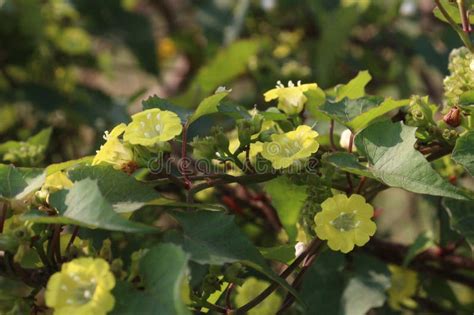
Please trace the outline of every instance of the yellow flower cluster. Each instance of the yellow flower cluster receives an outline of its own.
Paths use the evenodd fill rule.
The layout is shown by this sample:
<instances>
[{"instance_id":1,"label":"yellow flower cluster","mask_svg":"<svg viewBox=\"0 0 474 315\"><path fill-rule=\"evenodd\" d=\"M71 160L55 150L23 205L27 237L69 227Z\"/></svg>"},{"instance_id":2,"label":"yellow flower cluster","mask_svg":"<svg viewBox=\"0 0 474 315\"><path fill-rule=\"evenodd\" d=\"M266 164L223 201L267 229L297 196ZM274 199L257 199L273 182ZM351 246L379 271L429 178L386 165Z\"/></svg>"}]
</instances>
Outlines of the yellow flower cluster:
<instances>
[{"instance_id":1,"label":"yellow flower cluster","mask_svg":"<svg viewBox=\"0 0 474 315\"><path fill-rule=\"evenodd\" d=\"M318 133L310 128L312 127L301 125L296 130L281 134L273 134L271 137L272 141L260 144L261 150L261 155L266 159L270 161L275 169L280 169L287 168L309 157L318 150L319 144L316 140Z\"/></svg>"},{"instance_id":2,"label":"yellow flower cluster","mask_svg":"<svg viewBox=\"0 0 474 315\"><path fill-rule=\"evenodd\" d=\"M264 94L265 100L268 102L275 99L278 99L278 103L277 107L284 112L289 115L295 115L300 113L304 108L307 98L303 93L309 90L316 90L318 86L316 83L306 84L302 84L299 80L296 85L291 81L288 82L288 87L286 87L278 80L276 88L268 91Z\"/></svg>"},{"instance_id":3,"label":"yellow flower cluster","mask_svg":"<svg viewBox=\"0 0 474 315\"><path fill-rule=\"evenodd\" d=\"M327 199L321 204L322 210L315 215L315 231L318 237L323 240L327 240L329 248L335 251L340 251L344 253L348 253L353 249L355 245L362 246L368 242L370 237L374 235L376 230L376 224L371 220L374 210L372 206L366 202L363 196L356 194L351 195L348 199L347 195L340 194Z\"/></svg>"},{"instance_id":4,"label":"yellow flower cluster","mask_svg":"<svg viewBox=\"0 0 474 315\"><path fill-rule=\"evenodd\" d=\"M80 315L85 314L104 315L113 309L115 301L113 296L110 292L115 285L115 279L112 273L110 272L108 263L105 260L88 257L86 258L79 258L62 265L61 271L52 275L48 282L45 295L46 306L54 309L54 315Z\"/></svg>"},{"instance_id":5,"label":"yellow flower cluster","mask_svg":"<svg viewBox=\"0 0 474 315\"><path fill-rule=\"evenodd\" d=\"M122 123L115 127L110 133L106 132L103 138L106 140L105 144L101 146L93 160L92 165L95 165L103 163L110 164L114 166L114 168L120 169L122 165L134 160L133 159L133 153L129 145L125 143L118 138L122 135L126 128L126 125Z\"/></svg>"},{"instance_id":6,"label":"yellow flower cluster","mask_svg":"<svg viewBox=\"0 0 474 315\"><path fill-rule=\"evenodd\" d=\"M173 112L155 108L143 111L132 116L132 122L127 125L122 123L116 126L110 133L106 132L104 136L106 142L101 146L93 160L92 164L95 165L104 163L112 165L117 169L123 169L129 162L133 162L135 158L131 145L139 145L150 148L161 145L170 140L181 133L182 129L180 118ZM123 135L123 139L119 138Z\"/></svg>"}]
</instances>

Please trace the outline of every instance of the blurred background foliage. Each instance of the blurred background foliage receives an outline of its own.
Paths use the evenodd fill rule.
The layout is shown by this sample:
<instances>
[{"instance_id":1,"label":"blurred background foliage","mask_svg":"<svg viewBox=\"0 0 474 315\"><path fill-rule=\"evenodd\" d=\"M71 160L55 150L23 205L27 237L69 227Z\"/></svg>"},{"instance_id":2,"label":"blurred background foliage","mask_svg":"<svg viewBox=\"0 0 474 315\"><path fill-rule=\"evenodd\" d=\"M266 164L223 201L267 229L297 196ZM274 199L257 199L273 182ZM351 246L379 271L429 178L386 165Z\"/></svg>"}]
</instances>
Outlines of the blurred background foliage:
<instances>
[{"instance_id":1,"label":"blurred background foliage","mask_svg":"<svg viewBox=\"0 0 474 315\"><path fill-rule=\"evenodd\" d=\"M432 13L434 5L432 0L300 0L121 0L0 0L0 161L21 166L40 166L93 154L101 141L100 135L116 123L129 120L129 114L140 110L140 101L155 93L185 108L192 108L222 84L233 89L232 100L245 107L265 109L262 93L274 86L277 80L288 81L317 82L323 89L347 82L361 70L369 70L373 77L368 89L371 94L406 98L413 94L429 95L433 102L441 102L443 76L447 74L448 55L452 48L462 46L455 32L434 17ZM382 196L378 202L390 213L381 219L387 234L393 226L406 226L392 222L403 222L414 214L415 205L411 195L404 195L395 204ZM403 241L413 240L419 229L431 229L433 213L430 201L422 200L427 210L417 212L418 219L413 220L413 233L399 233L397 237ZM195 124L204 130L210 129L209 123ZM387 194L404 194L390 190Z\"/></svg>"}]
</instances>

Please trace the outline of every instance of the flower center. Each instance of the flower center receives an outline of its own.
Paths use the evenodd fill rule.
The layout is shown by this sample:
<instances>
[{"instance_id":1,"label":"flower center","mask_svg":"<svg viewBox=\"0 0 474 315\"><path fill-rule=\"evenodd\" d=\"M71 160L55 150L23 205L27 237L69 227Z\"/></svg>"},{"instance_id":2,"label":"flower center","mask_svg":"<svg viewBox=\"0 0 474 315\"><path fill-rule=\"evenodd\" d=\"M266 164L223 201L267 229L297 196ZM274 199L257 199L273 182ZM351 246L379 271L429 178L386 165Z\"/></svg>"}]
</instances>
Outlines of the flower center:
<instances>
[{"instance_id":1,"label":"flower center","mask_svg":"<svg viewBox=\"0 0 474 315\"><path fill-rule=\"evenodd\" d=\"M345 212L341 213L338 217L331 221L330 224L335 228L341 231L341 232L348 231L355 229L360 224L360 220L356 220L356 216L355 211L349 213Z\"/></svg>"},{"instance_id":2,"label":"flower center","mask_svg":"<svg viewBox=\"0 0 474 315\"><path fill-rule=\"evenodd\" d=\"M282 142L282 149L285 156L290 157L297 153L301 150L300 145L298 141L293 141L287 138L284 138Z\"/></svg>"},{"instance_id":3,"label":"flower center","mask_svg":"<svg viewBox=\"0 0 474 315\"><path fill-rule=\"evenodd\" d=\"M63 285L61 289L66 292L69 297L66 299L66 303L70 305L83 305L88 303L93 298L97 285L95 278L89 279L84 279L77 275L72 275L71 279L73 283Z\"/></svg>"},{"instance_id":4,"label":"flower center","mask_svg":"<svg viewBox=\"0 0 474 315\"><path fill-rule=\"evenodd\" d=\"M141 128L145 137L148 138L152 138L161 134L163 130L163 124L161 121L161 113L156 114L156 116L155 116L150 113L148 113L146 118L147 122L143 121L140 122Z\"/></svg>"}]
</instances>

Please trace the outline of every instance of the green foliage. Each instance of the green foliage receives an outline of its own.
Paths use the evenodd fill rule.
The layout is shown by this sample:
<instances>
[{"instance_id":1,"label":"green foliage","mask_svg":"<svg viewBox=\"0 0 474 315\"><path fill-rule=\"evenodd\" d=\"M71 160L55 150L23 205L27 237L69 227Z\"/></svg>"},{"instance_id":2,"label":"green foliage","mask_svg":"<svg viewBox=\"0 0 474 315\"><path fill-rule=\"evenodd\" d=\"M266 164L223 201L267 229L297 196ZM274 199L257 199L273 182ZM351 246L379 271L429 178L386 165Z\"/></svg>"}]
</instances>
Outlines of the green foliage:
<instances>
[{"instance_id":1,"label":"green foliage","mask_svg":"<svg viewBox=\"0 0 474 315\"><path fill-rule=\"evenodd\" d=\"M450 219L450 223L452 228L460 233L465 237L467 242L470 244L471 248L474 248L474 231L473 227L474 223L474 219L472 213L474 202L470 201L465 201L450 199L445 199L443 203L445 208L449 215Z\"/></svg>"},{"instance_id":2,"label":"green foliage","mask_svg":"<svg viewBox=\"0 0 474 315\"><path fill-rule=\"evenodd\" d=\"M151 185L141 182L130 176L128 176L122 172L118 171L111 167L102 165L95 166L79 166L70 170L68 173L70 179L74 182L78 182L88 178L96 181L101 194L113 207L115 212L120 213L125 213L137 210L152 201L160 197L159 193L155 191Z\"/></svg>"},{"instance_id":3,"label":"green foliage","mask_svg":"<svg viewBox=\"0 0 474 315\"><path fill-rule=\"evenodd\" d=\"M157 313L167 315L182 315L191 314L182 301L181 292L181 285L185 279L187 271L187 266L188 258L185 252L177 246L170 244L162 244L148 250L140 262L140 274L145 280L145 290L139 291L135 290L130 284L125 282L119 283L115 291L117 298L117 307L111 314L135 314L139 313L148 314Z\"/></svg>"},{"instance_id":4,"label":"green foliage","mask_svg":"<svg viewBox=\"0 0 474 315\"><path fill-rule=\"evenodd\" d=\"M358 150L366 156L369 162L369 169L377 178L389 186L394 187L399 187L416 193L455 198L456 199L467 199L466 195L463 191L447 182L432 168L430 164L414 147L416 140L415 134L416 128L406 126L401 123L384 122L380 122L372 125L365 129L356 137L355 142Z\"/></svg>"},{"instance_id":5,"label":"green foliage","mask_svg":"<svg viewBox=\"0 0 474 315\"><path fill-rule=\"evenodd\" d=\"M44 175L41 169L37 169L17 168L11 165L6 165L0 164L0 175L2 179L0 186L0 198L10 199L15 198L20 199L26 196L30 193L39 188L42 184L44 180Z\"/></svg>"},{"instance_id":6,"label":"green foliage","mask_svg":"<svg viewBox=\"0 0 474 315\"><path fill-rule=\"evenodd\" d=\"M357 256L354 263L355 267L354 274L348 281L343 293L341 301L341 314L360 315L366 314L371 309L383 306L386 299L386 293L385 293L391 284L389 271L384 264L377 260L367 256Z\"/></svg>"},{"instance_id":7,"label":"green foliage","mask_svg":"<svg viewBox=\"0 0 474 315\"><path fill-rule=\"evenodd\" d=\"M455 147L452 154L452 159L458 163L464 166L464 167L472 176L474 173L474 149L473 145L474 141L474 131L469 131L467 134L457 140Z\"/></svg>"},{"instance_id":8,"label":"green foliage","mask_svg":"<svg viewBox=\"0 0 474 315\"><path fill-rule=\"evenodd\" d=\"M200 69L193 81L193 82L183 94L173 101L186 108L195 107L196 101L211 93L220 86L224 85L245 71L249 59L257 53L261 44L259 39L250 39L235 42L228 47L222 50L207 64ZM227 69L224 71L221 69Z\"/></svg>"},{"instance_id":9,"label":"green foliage","mask_svg":"<svg viewBox=\"0 0 474 315\"><path fill-rule=\"evenodd\" d=\"M280 219L291 241L295 240L297 232L296 225L298 221L301 208L302 208L307 197L307 185L298 185L293 183L290 178L282 176L265 183L265 189L272 199L272 203L278 213ZM287 197L291 195L291 199Z\"/></svg>"},{"instance_id":10,"label":"green foliage","mask_svg":"<svg viewBox=\"0 0 474 315\"><path fill-rule=\"evenodd\" d=\"M416 1L180 1L0 0L0 163L0 208L0 314L57 313L166 314L313 314L472 313L473 260L474 86L474 51L465 18L474 1L441 1L434 14L443 19L441 5L454 21L448 21L466 46L456 49L452 34L425 18L422 25L415 21L424 13Z\"/></svg>"},{"instance_id":11,"label":"green foliage","mask_svg":"<svg viewBox=\"0 0 474 315\"><path fill-rule=\"evenodd\" d=\"M49 216L39 213L33 212L24 216L23 219L44 224L72 224L93 229L99 228L114 231L120 231L132 233L144 233L157 232L157 229L127 220L123 218L113 210L113 207L101 193L97 181L87 178L76 182L72 188L68 191L63 190L51 195L51 203L59 212L59 216Z\"/></svg>"}]
</instances>

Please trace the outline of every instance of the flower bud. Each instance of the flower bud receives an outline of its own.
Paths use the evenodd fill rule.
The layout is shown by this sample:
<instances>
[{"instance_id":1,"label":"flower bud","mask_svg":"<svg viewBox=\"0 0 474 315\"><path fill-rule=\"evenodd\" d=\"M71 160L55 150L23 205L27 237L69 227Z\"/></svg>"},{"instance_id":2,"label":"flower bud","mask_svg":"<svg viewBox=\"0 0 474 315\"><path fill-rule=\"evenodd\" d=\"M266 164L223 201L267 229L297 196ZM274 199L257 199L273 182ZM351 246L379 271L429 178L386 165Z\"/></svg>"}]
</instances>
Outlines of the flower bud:
<instances>
[{"instance_id":1,"label":"flower bud","mask_svg":"<svg viewBox=\"0 0 474 315\"><path fill-rule=\"evenodd\" d=\"M229 141L227 137L224 132L222 127L214 127L212 130L212 132L216 141L216 143L219 149L226 150L228 149L229 145Z\"/></svg>"},{"instance_id":2,"label":"flower bud","mask_svg":"<svg viewBox=\"0 0 474 315\"><path fill-rule=\"evenodd\" d=\"M352 151L353 152L357 150L355 146L353 140L352 142L352 146L351 150L349 148L349 147L351 140L352 135L353 137L351 130L347 129L345 129L341 134L340 141L340 143L339 141L341 147L349 151Z\"/></svg>"},{"instance_id":3,"label":"flower bud","mask_svg":"<svg viewBox=\"0 0 474 315\"><path fill-rule=\"evenodd\" d=\"M454 127L458 127L461 123L461 110L457 107L452 107L449 111L448 113L443 116L443 121L450 126L456 128Z\"/></svg>"},{"instance_id":4,"label":"flower bud","mask_svg":"<svg viewBox=\"0 0 474 315\"><path fill-rule=\"evenodd\" d=\"M201 159L211 159L215 157L216 151L216 146L217 146L215 138L211 136L207 136L202 138L196 136L191 143L191 145L193 148L193 154L196 158Z\"/></svg>"},{"instance_id":5,"label":"flower bud","mask_svg":"<svg viewBox=\"0 0 474 315\"><path fill-rule=\"evenodd\" d=\"M247 120L242 119L237 121L238 137L241 146L245 146L249 144L251 140L252 131L252 127L251 122Z\"/></svg>"},{"instance_id":6,"label":"flower bud","mask_svg":"<svg viewBox=\"0 0 474 315\"><path fill-rule=\"evenodd\" d=\"M306 245L302 242L299 242L295 244L295 257L297 257L301 255L305 250L306 249Z\"/></svg>"}]
</instances>

